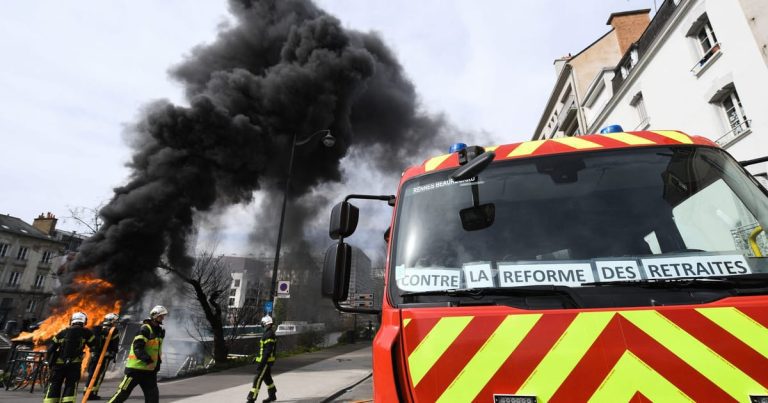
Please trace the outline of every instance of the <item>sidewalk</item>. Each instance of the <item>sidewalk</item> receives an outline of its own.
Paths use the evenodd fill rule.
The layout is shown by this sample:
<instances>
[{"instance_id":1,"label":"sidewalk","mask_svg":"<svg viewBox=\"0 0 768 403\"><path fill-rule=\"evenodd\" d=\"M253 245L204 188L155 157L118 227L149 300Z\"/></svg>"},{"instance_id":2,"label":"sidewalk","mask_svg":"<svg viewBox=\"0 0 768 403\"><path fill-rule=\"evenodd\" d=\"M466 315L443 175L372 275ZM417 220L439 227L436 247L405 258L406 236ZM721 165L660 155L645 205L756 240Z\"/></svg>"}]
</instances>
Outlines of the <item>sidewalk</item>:
<instances>
[{"instance_id":1,"label":"sidewalk","mask_svg":"<svg viewBox=\"0 0 768 403\"><path fill-rule=\"evenodd\" d=\"M363 343L336 346L315 352L278 359L273 368L273 376L281 401L298 402L318 402L338 391L363 379L371 372L371 343ZM159 382L160 403L179 402L244 402L257 368L254 364L192 377ZM30 395L29 390L13 391L0 390L0 402L12 402L17 403L42 401L43 391L38 388ZM113 394L122 377L105 380L101 388L101 395L107 400ZM144 398L141 390L137 387L127 402L143 402ZM263 385L258 402L266 397L266 389ZM82 399L82 384L76 401Z\"/></svg>"},{"instance_id":2,"label":"sidewalk","mask_svg":"<svg viewBox=\"0 0 768 403\"><path fill-rule=\"evenodd\" d=\"M359 382L370 374L372 369L371 358L371 346L323 360L303 367L273 375L274 381L278 391L277 395L280 402L321 402L338 391ZM177 402L184 403L198 403L243 401L252 385L248 382L240 385L180 400ZM259 401L267 397L266 386L262 386L260 393L256 400Z\"/></svg>"}]
</instances>

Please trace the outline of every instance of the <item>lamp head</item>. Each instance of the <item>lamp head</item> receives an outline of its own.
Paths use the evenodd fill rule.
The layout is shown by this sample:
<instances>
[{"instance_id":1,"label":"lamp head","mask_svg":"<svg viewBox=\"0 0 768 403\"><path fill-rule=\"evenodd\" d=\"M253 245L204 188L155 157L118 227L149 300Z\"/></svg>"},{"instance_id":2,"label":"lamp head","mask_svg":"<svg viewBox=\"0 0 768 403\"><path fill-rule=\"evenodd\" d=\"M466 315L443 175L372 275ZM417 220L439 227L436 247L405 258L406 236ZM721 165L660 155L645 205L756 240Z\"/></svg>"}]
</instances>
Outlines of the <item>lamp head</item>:
<instances>
[{"instance_id":1,"label":"lamp head","mask_svg":"<svg viewBox=\"0 0 768 403\"><path fill-rule=\"evenodd\" d=\"M322 138L322 142L324 146L329 148L334 146L336 141L335 137L329 133L331 132L329 130L328 133Z\"/></svg>"}]
</instances>

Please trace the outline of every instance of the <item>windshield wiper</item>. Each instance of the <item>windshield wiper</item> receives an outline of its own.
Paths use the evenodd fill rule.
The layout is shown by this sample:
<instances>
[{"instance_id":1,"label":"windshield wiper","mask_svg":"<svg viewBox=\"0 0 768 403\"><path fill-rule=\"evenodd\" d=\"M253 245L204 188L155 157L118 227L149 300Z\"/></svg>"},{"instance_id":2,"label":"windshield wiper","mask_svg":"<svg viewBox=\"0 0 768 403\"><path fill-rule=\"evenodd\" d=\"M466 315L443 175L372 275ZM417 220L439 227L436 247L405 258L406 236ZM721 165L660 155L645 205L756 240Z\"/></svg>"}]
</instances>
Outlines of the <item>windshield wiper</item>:
<instances>
[{"instance_id":1,"label":"windshield wiper","mask_svg":"<svg viewBox=\"0 0 768 403\"><path fill-rule=\"evenodd\" d=\"M700 277L685 277L665 279L631 280L582 283L582 286L596 286L603 287L607 286L626 287L657 288L733 288L763 288L768 287L768 273L754 273L756 274L743 275Z\"/></svg>"},{"instance_id":2,"label":"windshield wiper","mask_svg":"<svg viewBox=\"0 0 768 403\"><path fill-rule=\"evenodd\" d=\"M501 287L473 288L461 289L430 290L428 291L403 292L399 295L404 298L422 296L440 296L463 297L469 297L475 299L480 299L486 296L558 296L562 299L568 302L575 308L579 308L583 305L576 300L574 290L570 287L566 286L544 285L537 285L535 286Z\"/></svg>"}]
</instances>

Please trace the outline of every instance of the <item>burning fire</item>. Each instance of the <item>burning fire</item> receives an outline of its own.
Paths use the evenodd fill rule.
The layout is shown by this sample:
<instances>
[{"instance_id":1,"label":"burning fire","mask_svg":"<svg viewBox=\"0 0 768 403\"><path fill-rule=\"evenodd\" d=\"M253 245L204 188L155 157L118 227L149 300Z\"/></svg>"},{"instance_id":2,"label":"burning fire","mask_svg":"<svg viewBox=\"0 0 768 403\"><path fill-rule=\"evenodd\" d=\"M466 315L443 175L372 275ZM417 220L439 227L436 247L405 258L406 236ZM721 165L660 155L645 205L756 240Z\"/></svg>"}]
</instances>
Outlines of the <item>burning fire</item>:
<instances>
[{"instance_id":1,"label":"burning fire","mask_svg":"<svg viewBox=\"0 0 768 403\"><path fill-rule=\"evenodd\" d=\"M32 341L36 345L43 345L60 331L69 326L71 317L76 312L84 312L88 318L87 326L92 326L101 322L105 315L111 312L119 313L121 304L115 294L113 285L105 280L99 279L87 272L74 278L71 286L76 292L65 296L63 301L46 320L42 322L39 328L33 332L23 332L13 341Z\"/></svg>"}]
</instances>

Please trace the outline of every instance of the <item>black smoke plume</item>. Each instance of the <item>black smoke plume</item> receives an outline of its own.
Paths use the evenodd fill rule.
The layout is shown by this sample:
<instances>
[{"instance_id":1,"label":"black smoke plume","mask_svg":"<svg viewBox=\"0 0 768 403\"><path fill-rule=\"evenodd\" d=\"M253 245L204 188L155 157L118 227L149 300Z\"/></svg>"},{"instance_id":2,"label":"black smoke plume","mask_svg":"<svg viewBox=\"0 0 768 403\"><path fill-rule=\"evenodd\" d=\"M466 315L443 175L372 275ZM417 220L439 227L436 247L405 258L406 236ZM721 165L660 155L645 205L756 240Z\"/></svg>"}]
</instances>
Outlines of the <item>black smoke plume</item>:
<instances>
[{"instance_id":1,"label":"black smoke plume","mask_svg":"<svg viewBox=\"0 0 768 403\"><path fill-rule=\"evenodd\" d=\"M194 216L220 206L251 201L254 190L273 190L285 176L293 134L302 138L321 129L330 129L337 140L334 148L304 147L296 153L291 197L299 197L314 186L341 180L340 161L353 147L364 150L382 172L399 172L414 154L435 142L443 123L420 112L416 92L393 53L377 35L344 29L339 21L307 0L230 1L229 7L237 22L219 32L216 42L193 49L189 57L171 70L171 75L184 85L189 106L178 106L162 100L149 105L131 131L132 160L128 164L132 172L126 185L115 189L114 198L100 211L105 225L83 245L74 266L76 270L95 269L99 276L113 283L126 299L138 297L144 290L161 285L155 270L161 258L182 271L192 265L187 243L194 229Z\"/></svg>"}]
</instances>

